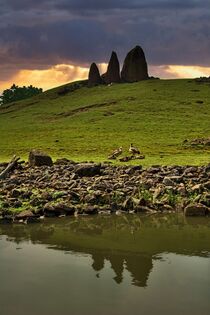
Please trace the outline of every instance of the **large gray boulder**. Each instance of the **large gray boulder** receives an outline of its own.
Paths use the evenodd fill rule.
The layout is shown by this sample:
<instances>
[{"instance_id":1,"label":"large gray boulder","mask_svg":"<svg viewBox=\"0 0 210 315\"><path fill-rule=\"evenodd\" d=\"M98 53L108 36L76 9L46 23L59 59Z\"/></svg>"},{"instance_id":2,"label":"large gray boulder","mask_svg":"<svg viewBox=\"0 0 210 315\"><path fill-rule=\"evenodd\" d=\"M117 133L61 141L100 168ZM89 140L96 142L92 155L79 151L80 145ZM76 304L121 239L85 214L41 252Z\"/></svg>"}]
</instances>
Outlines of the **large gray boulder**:
<instances>
[{"instance_id":1,"label":"large gray boulder","mask_svg":"<svg viewBox=\"0 0 210 315\"><path fill-rule=\"evenodd\" d=\"M92 63L90 67L88 82L88 86L91 87L93 87L99 85L103 83L103 80L101 78L98 67L97 66L95 63Z\"/></svg>"},{"instance_id":2,"label":"large gray boulder","mask_svg":"<svg viewBox=\"0 0 210 315\"><path fill-rule=\"evenodd\" d=\"M29 166L33 166L31 167L38 166L52 166L53 164L53 162L50 156L40 150L35 150L34 148L29 154L29 158L28 163L29 161Z\"/></svg>"},{"instance_id":3,"label":"large gray boulder","mask_svg":"<svg viewBox=\"0 0 210 315\"><path fill-rule=\"evenodd\" d=\"M124 63L123 68L121 72L121 78L123 82L130 82L130 83L148 79L148 69L146 60L145 55L143 49L139 46L137 46L129 52L126 57Z\"/></svg>"},{"instance_id":4,"label":"large gray boulder","mask_svg":"<svg viewBox=\"0 0 210 315\"><path fill-rule=\"evenodd\" d=\"M106 84L115 83L119 83L121 82L120 73L120 66L118 58L116 52L113 51L108 65L107 71L102 77L103 79Z\"/></svg>"}]
</instances>

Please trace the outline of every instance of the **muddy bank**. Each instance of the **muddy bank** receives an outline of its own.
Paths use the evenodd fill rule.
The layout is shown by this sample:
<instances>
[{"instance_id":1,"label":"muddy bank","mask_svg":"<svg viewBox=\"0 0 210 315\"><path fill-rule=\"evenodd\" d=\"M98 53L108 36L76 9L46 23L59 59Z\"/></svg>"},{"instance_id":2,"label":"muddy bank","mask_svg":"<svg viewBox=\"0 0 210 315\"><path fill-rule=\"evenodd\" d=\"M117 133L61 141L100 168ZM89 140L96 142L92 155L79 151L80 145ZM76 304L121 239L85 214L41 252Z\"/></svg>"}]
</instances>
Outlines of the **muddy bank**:
<instances>
[{"instance_id":1,"label":"muddy bank","mask_svg":"<svg viewBox=\"0 0 210 315\"><path fill-rule=\"evenodd\" d=\"M204 166L153 166L144 170L141 166L114 166L110 164L100 164L88 163L78 164L64 159L56 161L52 166L30 167L26 164L22 164L5 179L0 180L0 209L1 223L11 223L16 221L26 223L35 222L46 217L54 217L76 215L110 214L113 213L119 214L123 212L132 213L146 212L150 213L165 212L173 212L178 211L183 212L188 216L205 216L210 214L210 165Z\"/></svg>"}]
</instances>

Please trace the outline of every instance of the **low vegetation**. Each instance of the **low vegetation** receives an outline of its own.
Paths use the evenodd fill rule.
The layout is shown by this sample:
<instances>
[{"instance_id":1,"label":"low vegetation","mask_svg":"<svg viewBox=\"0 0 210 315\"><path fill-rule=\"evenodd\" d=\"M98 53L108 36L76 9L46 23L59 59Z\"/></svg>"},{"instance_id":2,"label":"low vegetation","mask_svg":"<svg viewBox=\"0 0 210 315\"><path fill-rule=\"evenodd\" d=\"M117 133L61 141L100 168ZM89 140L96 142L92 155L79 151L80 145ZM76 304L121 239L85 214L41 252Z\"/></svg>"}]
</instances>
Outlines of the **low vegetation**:
<instances>
[{"instance_id":1,"label":"low vegetation","mask_svg":"<svg viewBox=\"0 0 210 315\"><path fill-rule=\"evenodd\" d=\"M13 84L10 89L7 89L3 91L2 96L0 96L0 105L8 104L12 102L23 100L39 94L42 93L42 90L43 89L34 87L31 85L27 87L26 86L20 87L16 86L18 85Z\"/></svg>"}]
</instances>

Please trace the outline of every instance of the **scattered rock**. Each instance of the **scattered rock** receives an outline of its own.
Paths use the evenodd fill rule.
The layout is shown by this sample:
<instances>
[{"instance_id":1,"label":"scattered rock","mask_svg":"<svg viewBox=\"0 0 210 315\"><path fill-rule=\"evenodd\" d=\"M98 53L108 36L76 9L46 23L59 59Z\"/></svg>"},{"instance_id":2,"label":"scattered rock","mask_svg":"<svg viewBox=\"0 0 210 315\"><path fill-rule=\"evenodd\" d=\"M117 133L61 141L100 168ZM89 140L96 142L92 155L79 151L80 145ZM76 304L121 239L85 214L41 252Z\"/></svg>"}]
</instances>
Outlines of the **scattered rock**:
<instances>
[{"instance_id":1,"label":"scattered rock","mask_svg":"<svg viewBox=\"0 0 210 315\"><path fill-rule=\"evenodd\" d=\"M99 164L80 164L76 167L75 174L76 174L80 177L92 177L97 175L101 175L101 165Z\"/></svg>"},{"instance_id":2,"label":"scattered rock","mask_svg":"<svg viewBox=\"0 0 210 315\"><path fill-rule=\"evenodd\" d=\"M10 196L14 198L18 198L21 194L21 191L16 189L13 189L11 192Z\"/></svg>"},{"instance_id":3,"label":"scattered rock","mask_svg":"<svg viewBox=\"0 0 210 315\"><path fill-rule=\"evenodd\" d=\"M17 214L15 218L19 220L22 220L30 218L35 217L35 216L31 210L26 210L24 211L23 211L18 214Z\"/></svg>"},{"instance_id":4,"label":"scattered rock","mask_svg":"<svg viewBox=\"0 0 210 315\"><path fill-rule=\"evenodd\" d=\"M57 159L54 164L57 165L63 165L76 164L75 162L66 158L61 158L63 159Z\"/></svg>"},{"instance_id":5,"label":"scattered rock","mask_svg":"<svg viewBox=\"0 0 210 315\"><path fill-rule=\"evenodd\" d=\"M196 147L196 146L200 147L198 146L209 147L210 145L210 138L194 138L196 139L189 140L185 139L183 142L184 145L187 146L191 146Z\"/></svg>"},{"instance_id":6,"label":"scattered rock","mask_svg":"<svg viewBox=\"0 0 210 315\"><path fill-rule=\"evenodd\" d=\"M75 207L74 206L63 203L51 204L53 203L49 203L45 205L43 211L44 209L44 215L47 217L57 217L63 215L73 215L75 211Z\"/></svg>"},{"instance_id":7,"label":"scattered rock","mask_svg":"<svg viewBox=\"0 0 210 315\"><path fill-rule=\"evenodd\" d=\"M202 166L168 166L154 165L144 170L141 165L125 165L121 166L111 165L107 163L99 164L89 162L83 163L73 163L65 160L61 163L55 164L50 167L46 166L32 168L25 164L22 169L17 169L12 176L1 181L0 186L0 212L3 222L13 222L15 212L11 212L16 208L20 210L23 206L28 209L33 209L15 215L15 220L24 223L36 222L35 218L42 216L51 217L58 217L70 215L89 215L106 211L132 213L148 211L151 213L166 211L170 212L176 210L182 211L185 210L186 215L208 214L210 205L210 184L209 179L210 165Z\"/></svg>"},{"instance_id":8,"label":"scattered rock","mask_svg":"<svg viewBox=\"0 0 210 315\"><path fill-rule=\"evenodd\" d=\"M192 192L197 192L198 193L202 192L203 188L203 185L201 184L197 184L195 185L191 188Z\"/></svg>"},{"instance_id":9,"label":"scattered rock","mask_svg":"<svg viewBox=\"0 0 210 315\"><path fill-rule=\"evenodd\" d=\"M204 188L205 188L210 191L210 181L209 181L207 182L206 182L203 184Z\"/></svg>"},{"instance_id":10,"label":"scattered rock","mask_svg":"<svg viewBox=\"0 0 210 315\"><path fill-rule=\"evenodd\" d=\"M52 166L53 164L51 157L40 150L32 150L29 154L29 165L33 167L38 166L38 167L43 166Z\"/></svg>"},{"instance_id":11,"label":"scattered rock","mask_svg":"<svg viewBox=\"0 0 210 315\"><path fill-rule=\"evenodd\" d=\"M131 160L132 160L132 156L127 156L120 158L119 161L122 162L127 162ZM116 159L116 158L115 157L115 159Z\"/></svg>"},{"instance_id":12,"label":"scattered rock","mask_svg":"<svg viewBox=\"0 0 210 315\"><path fill-rule=\"evenodd\" d=\"M85 207L84 205L83 211L84 213L89 215L93 215L98 213L98 208L99 207L95 206L86 205Z\"/></svg>"},{"instance_id":13,"label":"scattered rock","mask_svg":"<svg viewBox=\"0 0 210 315\"><path fill-rule=\"evenodd\" d=\"M175 182L169 177L165 177L163 181L163 184L166 186L175 186Z\"/></svg>"}]
</instances>

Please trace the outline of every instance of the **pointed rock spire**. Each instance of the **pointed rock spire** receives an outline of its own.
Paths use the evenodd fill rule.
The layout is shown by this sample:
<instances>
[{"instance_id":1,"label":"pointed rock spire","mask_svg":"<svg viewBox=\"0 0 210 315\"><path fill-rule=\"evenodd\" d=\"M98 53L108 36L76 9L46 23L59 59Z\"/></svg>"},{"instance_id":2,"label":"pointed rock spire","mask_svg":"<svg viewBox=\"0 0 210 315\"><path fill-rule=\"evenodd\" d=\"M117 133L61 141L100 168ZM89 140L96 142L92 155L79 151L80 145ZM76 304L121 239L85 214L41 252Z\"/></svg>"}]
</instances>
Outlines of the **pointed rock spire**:
<instances>
[{"instance_id":1,"label":"pointed rock spire","mask_svg":"<svg viewBox=\"0 0 210 315\"><path fill-rule=\"evenodd\" d=\"M145 55L143 49L139 46L137 46L129 52L126 57L124 63L123 68L121 72L121 78L123 82L135 82L143 80L148 79L148 69L146 60Z\"/></svg>"},{"instance_id":2,"label":"pointed rock spire","mask_svg":"<svg viewBox=\"0 0 210 315\"><path fill-rule=\"evenodd\" d=\"M103 75L103 79L106 84L114 83L118 83L121 82L120 75L120 66L118 58L116 52L113 51L108 65L107 72Z\"/></svg>"},{"instance_id":3,"label":"pointed rock spire","mask_svg":"<svg viewBox=\"0 0 210 315\"><path fill-rule=\"evenodd\" d=\"M103 82L100 75L99 70L96 64L94 63L92 63L90 67L88 82L88 86L91 87L99 85L103 83Z\"/></svg>"}]
</instances>

